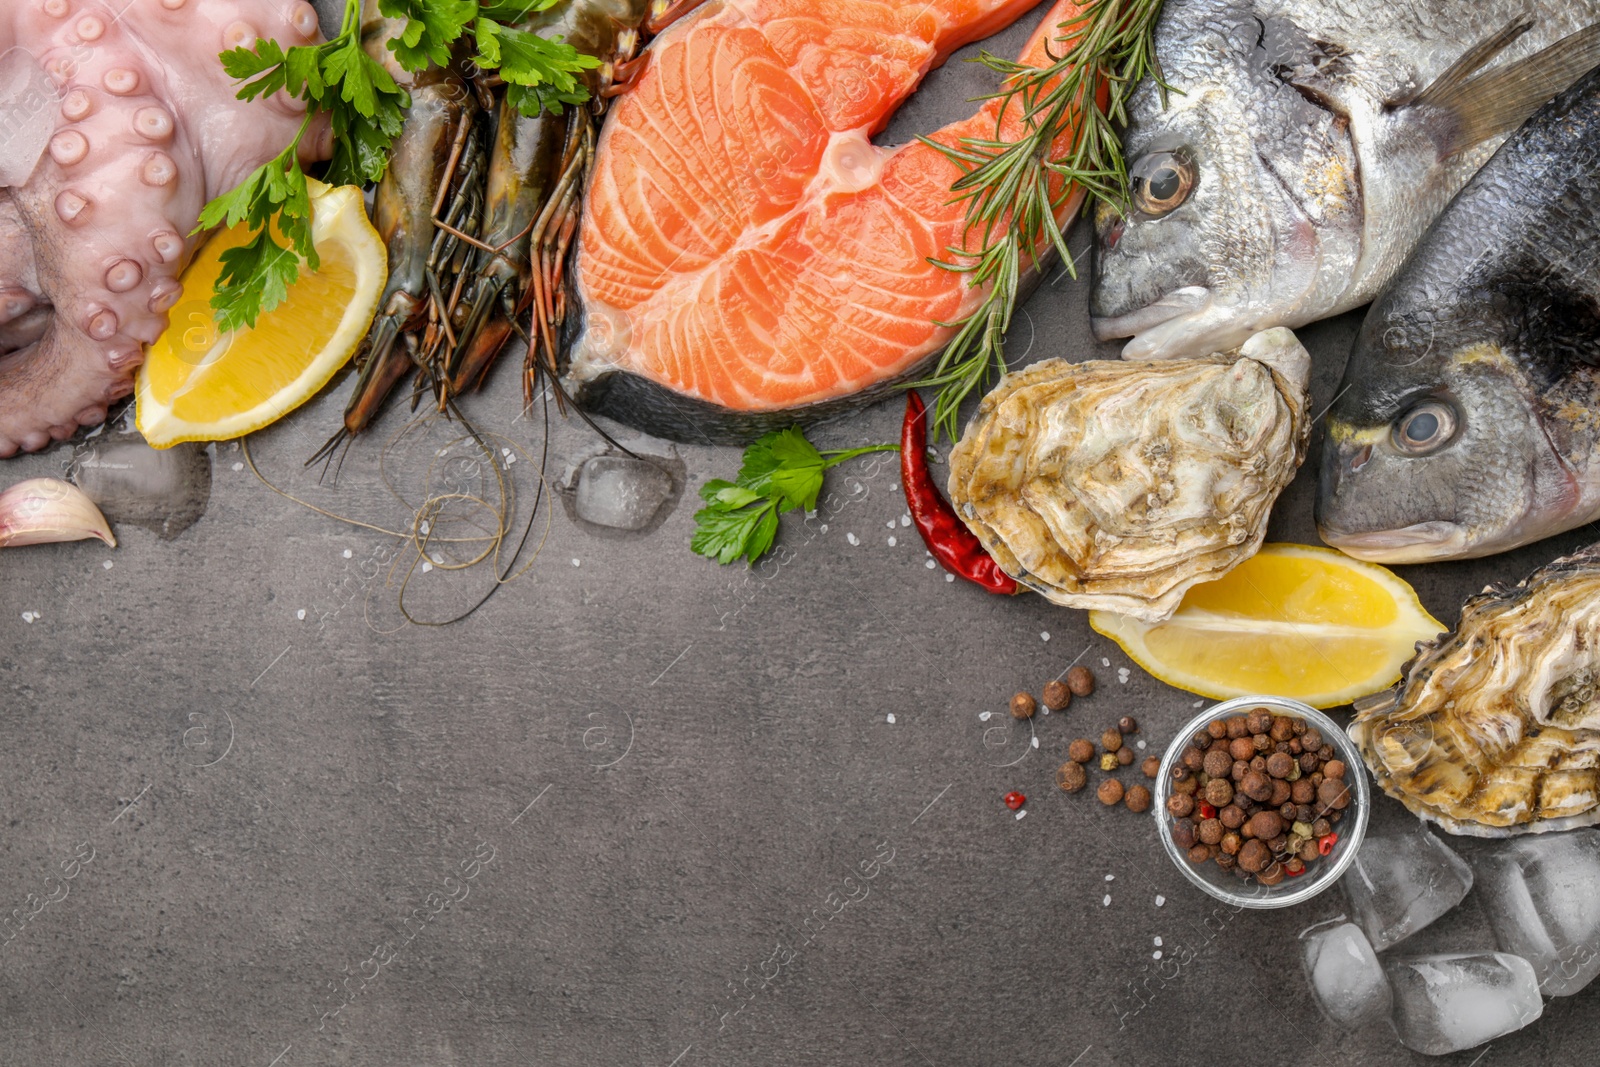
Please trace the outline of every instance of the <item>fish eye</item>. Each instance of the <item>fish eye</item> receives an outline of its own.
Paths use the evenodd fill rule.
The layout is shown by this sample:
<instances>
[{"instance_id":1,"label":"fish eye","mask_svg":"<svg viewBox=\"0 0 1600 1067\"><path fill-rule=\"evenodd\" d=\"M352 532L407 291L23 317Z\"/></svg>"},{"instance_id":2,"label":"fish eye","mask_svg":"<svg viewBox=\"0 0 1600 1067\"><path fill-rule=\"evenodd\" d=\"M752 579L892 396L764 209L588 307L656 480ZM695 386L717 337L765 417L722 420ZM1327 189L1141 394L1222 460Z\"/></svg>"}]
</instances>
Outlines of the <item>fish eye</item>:
<instances>
[{"instance_id":1,"label":"fish eye","mask_svg":"<svg viewBox=\"0 0 1600 1067\"><path fill-rule=\"evenodd\" d=\"M1134 208L1146 218L1154 219L1162 217L1178 207L1189 197L1196 183L1197 172L1194 163L1184 151L1176 150L1149 153L1139 158L1130 169L1130 194Z\"/></svg>"},{"instance_id":2,"label":"fish eye","mask_svg":"<svg viewBox=\"0 0 1600 1067\"><path fill-rule=\"evenodd\" d=\"M1452 438L1456 428L1456 418L1453 410L1447 405L1437 402L1426 402L1410 409L1395 422L1392 435L1395 446L1402 452L1411 455L1422 455L1434 451Z\"/></svg>"}]
</instances>

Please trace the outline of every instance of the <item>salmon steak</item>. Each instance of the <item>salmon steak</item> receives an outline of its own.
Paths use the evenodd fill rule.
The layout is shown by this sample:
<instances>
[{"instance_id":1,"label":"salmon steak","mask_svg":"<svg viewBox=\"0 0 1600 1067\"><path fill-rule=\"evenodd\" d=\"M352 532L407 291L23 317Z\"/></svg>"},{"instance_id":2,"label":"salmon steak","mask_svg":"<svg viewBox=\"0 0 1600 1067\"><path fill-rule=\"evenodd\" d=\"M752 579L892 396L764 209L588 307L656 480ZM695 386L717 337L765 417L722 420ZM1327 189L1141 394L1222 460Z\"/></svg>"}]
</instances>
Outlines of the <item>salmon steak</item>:
<instances>
[{"instance_id":1,"label":"salmon steak","mask_svg":"<svg viewBox=\"0 0 1600 1067\"><path fill-rule=\"evenodd\" d=\"M919 141L891 148L871 142L923 78L956 49L1004 28L1037 0L931 0L927 3L877 3L866 0L710 0L654 39L646 70L610 110L586 189L572 284L578 313L569 317L564 387L585 407L650 433L688 442L741 443L771 429L846 413L923 374L956 331L950 327L980 308L988 290L932 261L983 247L980 231L967 232L965 203L953 202L951 188L963 171L939 150ZM953 147L963 138L1015 140L1028 132L1018 106L991 99L977 113L930 136ZM1022 61L1038 67L1060 52L1061 25L1081 8L1064 0L1052 6L1022 54ZM1078 192L1061 203L1057 223L1069 221L1082 201Z\"/></svg>"}]
</instances>

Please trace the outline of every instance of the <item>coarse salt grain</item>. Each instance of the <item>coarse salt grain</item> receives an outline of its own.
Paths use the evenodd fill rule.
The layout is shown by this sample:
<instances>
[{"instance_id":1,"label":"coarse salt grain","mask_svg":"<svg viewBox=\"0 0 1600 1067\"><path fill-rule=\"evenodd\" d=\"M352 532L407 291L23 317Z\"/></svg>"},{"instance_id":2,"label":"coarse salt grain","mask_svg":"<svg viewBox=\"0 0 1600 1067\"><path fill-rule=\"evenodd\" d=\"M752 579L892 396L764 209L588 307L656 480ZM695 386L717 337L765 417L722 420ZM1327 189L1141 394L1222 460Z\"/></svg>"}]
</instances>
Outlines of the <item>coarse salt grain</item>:
<instances>
[{"instance_id":1,"label":"coarse salt grain","mask_svg":"<svg viewBox=\"0 0 1600 1067\"><path fill-rule=\"evenodd\" d=\"M22 622L23 621L28 624L32 624L35 619L34 613L27 611L21 613Z\"/></svg>"},{"instance_id":2,"label":"coarse salt grain","mask_svg":"<svg viewBox=\"0 0 1600 1067\"><path fill-rule=\"evenodd\" d=\"M945 577L946 582L955 582L955 575L947 573Z\"/></svg>"},{"instance_id":3,"label":"coarse salt grain","mask_svg":"<svg viewBox=\"0 0 1600 1067\"><path fill-rule=\"evenodd\" d=\"M298 609L296 614L297 619L303 621L306 617L307 613L305 609Z\"/></svg>"},{"instance_id":4,"label":"coarse salt grain","mask_svg":"<svg viewBox=\"0 0 1600 1067\"><path fill-rule=\"evenodd\" d=\"M103 568L107 570L112 569L114 565L113 561L109 560L105 560L102 564Z\"/></svg>"},{"instance_id":5,"label":"coarse salt grain","mask_svg":"<svg viewBox=\"0 0 1600 1067\"><path fill-rule=\"evenodd\" d=\"M572 565L576 568L581 566L581 561L577 558L573 558L571 561Z\"/></svg>"},{"instance_id":6,"label":"coarse salt grain","mask_svg":"<svg viewBox=\"0 0 1600 1067\"><path fill-rule=\"evenodd\" d=\"M235 462L231 465L231 469L235 472L238 472L244 470L244 464L241 462Z\"/></svg>"},{"instance_id":7,"label":"coarse salt grain","mask_svg":"<svg viewBox=\"0 0 1600 1067\"><path fill-rule=\"evenodd\" d=\"M1015 816L1015 820L1021 820L1027 814L1027 810L1025 808L1018 811Z\"/></svg>"},{"instance_id":8,"label":"coarse salt grain","mask_svg":"<svg viewBox=\"0 0 1600 1067\"><path fill-rule=\"evenodd\" d=\"M1136 747L1141 750L1144 750L1147 746L1146 740L1141 739L1136 742Z\"/></svg>"},{"instance_id":9,"label":"coarse salt grain","mask_svg":"<svg viewBox=\"0 0 1600 1067\"><path fill-rule=\"evenodd\" d=\"M850 545L855 546L859 545L860 541L856 535L852 532L847 532L847 540Z\"/></svg>"},{"instance_id":10,"label":"coarse salt grain","mask_svg":"<svg viewBox=\"0 0 1600 1067\"><path fill-rule=\"evenodd\" d=\"M988 721L991 717L992 713L988 711L979 712L978 718L979 716L980 721Z\"/></svg>"},{"instance_id":11,"label":"coarse salt grain","mask_svg":"<svg viewBox=\"0 0 1600 1067\"><path fill-rule=\"evenodd\" d=\"M1042 641L1047 642L1050 640L1051 636L1049 632L1041 632L1040 637Z\"/></svg>"},{"instance_id":12,"label":"coarse salt grain","mask_svg":"<svg viewBox=\"0 0 1600 1067\"><path fill-rule=\"evenodd\" d=\"M345 549L342 553L343 558L348 559L353 558L353 552L349 549Z\"/></svg>"},{"instance_id":13,"label":"coarse salt grain","mask_svg":"<svg viewBox=\"0 0 1600 1067\"><path fill-rule=\"evenodd\" d=\"M1104 881L1109 882L1114 881L1115 876L1112 874L1106 874L1104 877Z\"/></svg>"},{"instance_id":14,"label":"coarse salt grain","mask_svg":"<svg viewBox=\"0 0 1600 1067\"><path fill-rule=\"evenodd\" d=\"M829 528L828 524L825 523L820 526L820 533L826 534Z\"/></svg>"},{"instance_id":15,"label":"coarse salt grain","mask_svg":"<svg viewBox=\"0 0 1600 1067\"><path fill-rule=\"evenodd\" d=\"M1156 895L1154 899L1155 906L1160 907L1164 906L1166 899L1163 895Z\"/></svg>"},{"instance_id":16,"label":"coarse salt grain","mask_svg":"<svg viewBox=\"0 0 1600 1067\"><path fill-rule=\"evenodd\" d=\"M925 567L931 570L936 568L936 563L931 559L925 560Z\"/></svg>"},{"instance_id":17,"label":"coarse salt grain","mask_svg":"<svg viewBox=\"0 0 1600 1067\"><path fill-rule=\"evenodd\" d=\"M903 527L909 527L911 523L911 519L908 513L901 516L900 525Z\"/></svg>"},{"instance_id":18,"label":"coarse salt grain","mask_svg":"<svg viewBox=\"0 0 1600 1067\"><path fill-rule=\"evenodd\" d=\"M895 547L897 543L897 539L893 536L889 536L887 539L887 543L889 547Z\"/></svg>"},{"instance_id":19,"label":"coarse salt grain","mask_svg":"<svg viewBox=\"0 0 1600 1067\"><path fill-rule=\"evenodd\" d=\"M892 530L896 528L896 523L894 519L887 520L887 528Z\"/></svg>"},{"instance_id":20,"label":"coarse salt grain","mask_svg":"<svg viewBox=\"0 0 1600 1067\"><path fill-rule=\"evenodd\" d=\"M896 721L896 716L892 713L888 713L886 717L887 724L894 724Z\"/></svg>"},{"instance_id":21,"label":"coarse salt grain","mask_svg":"<svg viewBox=\"0 0 1600 1067\"><path fill-rule=\"evenodd\" d=\"M1110 667L1110 661L1107 657L1102 657L1101 662L1103 667Z\"/></svg>"},{"instance_id":22,"label":"coarse salt grain","mask_svg":"<svg viewBox=\"0 0 1600 1067\"><path fill-rule=\"evenodd\" d=\"M433 569L433 565L429 562L424 561L422 564L420 569L422 573L428 573Z\"/></svg>"},{"instance_id":23,"label":"coarse salt grain","mask_svg":"<svg viewBox=\"0 0 1600 1067\"><path fill-rule=\"evenodd\" d=\"M1103 898L1103 906L1108 907L1111 902L1111 898L1110 894L1106 894Z\"/></svg>"},{"instance_id":24,"label":"coarse salt grain","mask_svg":"<svg viewBox=\"0 0 1600 1067\"><path fill-rule=\"evenodd\" d=\"M1031 747L1036 749L1040 747L1039 739L1036 736L1031 739Z\"/></svg>"},{"instance_id":25,"label":"coarse salt grain","mask_svg":"<svg viewBox=\"0 0 1600 1067\"><path fill-rule=\"evenodd\" d=\"M1163 954L1161 950L1157 949L1152 954L1152 958L1156 960L1160 960Z\"/></svg>"}]
</instances>

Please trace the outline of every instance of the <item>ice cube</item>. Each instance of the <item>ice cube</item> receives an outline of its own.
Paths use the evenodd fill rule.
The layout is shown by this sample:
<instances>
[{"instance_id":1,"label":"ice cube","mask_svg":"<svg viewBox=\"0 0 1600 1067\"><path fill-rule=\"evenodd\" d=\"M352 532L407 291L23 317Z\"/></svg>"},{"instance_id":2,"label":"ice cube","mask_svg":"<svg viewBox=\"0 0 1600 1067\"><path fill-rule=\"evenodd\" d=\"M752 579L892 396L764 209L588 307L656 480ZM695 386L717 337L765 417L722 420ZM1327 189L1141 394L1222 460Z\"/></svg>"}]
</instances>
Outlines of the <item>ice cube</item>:
<instances>
[{"instance_id":1,"label":"ice cube","mask_svg":"<svg viewBox=\"0 0 1600 1067\"><path fill-rule=\"evenodd\" d=\"M1600 973L1600 830L1575 830L1522 837L1473 852L1471 862L1477 877L1478 893L1501 950L1526 958L1533 966L1545 996L1567 996L1578 992Z\"/></svg>"},{"instance_id":2,"label":"ice cube","mask_svg":"<svg viewBox=\"0 0 1600 1067\"><path fill-rule=\"evenodd\" d=\"M1366 937L1354 923L1342 922L1313 928L1303 933L1305 966L1314 996L1325 1015L1335 1024L1348 1029L1388 1015L1391 1008L1391 990L1378 959Z\"/></svg>"},{"instance_id":3,"label":"ice cube","mask_svg":"<svg viewBox=\"0 0 1600 1067\"><path fill-rule=\"evenodd\" d=\"M1383 952L1455 907L1472 888L1472 871L1468 864L1431 834L1420 821L1406 820L1403 827L1373 834L1370 830L1342 882L1358 922L1375 951Z\"/></svg>"},{"instance_id":4,"label":"ice cube","mask_svg":"<svg viewBox=\"0 0 1600 1067\"><path fill-rule=\"evenodd\" d=\"M1440 1055L1471 1048L1524 1027L1540 1017L1543 1004L1533 966L1524 958L1506 953L1460 953L1409 958L1386 958L1383 966L1391 984L1394 1001L1393 1022L1401 1041L1409 1048L1430 1055Z\"/></svg>"},{"instance_id":5,"label":"ice cube","mask_svg":"<svg viewBox=\"0 0 1600 1067\"><path fill-rule=\"evenodd\" d=\"M648 526L672 491L672 477L659 467L646 461L629 457L605 455L589 459L581 468L573 507L580 518L598 525L625 530L640 530Z\"/></svg>"},{"instance_id":6,"label":"ice cube","mask_svg":"<svg viewBox=\"0 0 1600 1067\"><path fill-rule=\"evenodd\" d=\"M170 541L199 520L208 508L212 477L210 457L201 445L185 444L157 451L134 434L117 434L77 445L69 475L111 522L138 525Z\"/></svg>"}]
</instances>

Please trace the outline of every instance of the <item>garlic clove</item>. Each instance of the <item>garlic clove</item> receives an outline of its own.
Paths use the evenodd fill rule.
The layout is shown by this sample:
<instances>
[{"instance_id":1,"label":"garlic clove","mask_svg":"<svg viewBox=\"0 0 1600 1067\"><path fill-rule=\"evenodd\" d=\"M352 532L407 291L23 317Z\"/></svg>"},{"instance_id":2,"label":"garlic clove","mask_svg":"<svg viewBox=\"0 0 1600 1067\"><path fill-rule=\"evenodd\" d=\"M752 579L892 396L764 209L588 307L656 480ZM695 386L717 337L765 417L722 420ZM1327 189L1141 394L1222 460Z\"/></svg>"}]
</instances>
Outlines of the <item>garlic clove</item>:
<instances>
[{"instance_id":1,"label":"garlic clove","mask_svg":"<svg viewBox=\"0 0 1600 1067\"><path fill-rule=\"evenodd\" d=\"M90 498L74 485L55 478L36 478L19 482L0 493L0 548L77 540L95 537L112 547L116 547L116 541L103 515Z\"/></svg>"}]
</instances>

